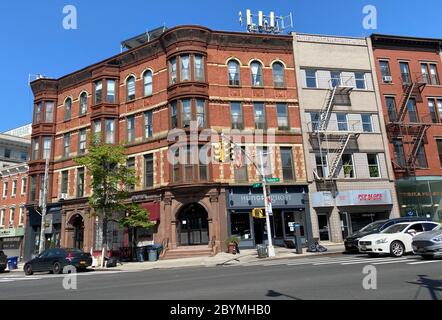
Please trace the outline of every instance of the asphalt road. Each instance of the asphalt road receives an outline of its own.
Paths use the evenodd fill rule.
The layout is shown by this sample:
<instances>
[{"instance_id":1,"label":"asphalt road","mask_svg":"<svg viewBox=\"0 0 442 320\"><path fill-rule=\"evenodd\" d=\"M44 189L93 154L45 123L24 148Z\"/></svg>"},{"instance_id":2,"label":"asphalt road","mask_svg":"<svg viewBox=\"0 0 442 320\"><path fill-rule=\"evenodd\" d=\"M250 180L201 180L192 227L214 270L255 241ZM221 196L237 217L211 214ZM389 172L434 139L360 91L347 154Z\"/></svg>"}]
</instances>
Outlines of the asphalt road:
<instances>
[{"instance_id":1,"label":"asphalt road","mask_svg":"<svg viewBox=\"0 0 442 320\"><path fill-rule=\"evenodd\" d=\"M193 300L232 300L293 299L297 300L312 299L433 299L442 299L442 260L424 261L415 256L409 256L398 259L389 257L372 259L362 255L334 255L310 258L266 261L247 265L239 265L177 269L161 269L131 272L109 271L80 273L77 277L77 289L67 290L63 288L63 282L72 284L72 279L67 280L61 275L38 274L28 277L19 272L0 274L0 300L9 299L25 300L30 299L89 299L130 299ZM367 274L363 274L363 268L368 265L375 266L377 274L376 289L367 290L363 288L363 281Z\"/></svg>"}]
</instances>

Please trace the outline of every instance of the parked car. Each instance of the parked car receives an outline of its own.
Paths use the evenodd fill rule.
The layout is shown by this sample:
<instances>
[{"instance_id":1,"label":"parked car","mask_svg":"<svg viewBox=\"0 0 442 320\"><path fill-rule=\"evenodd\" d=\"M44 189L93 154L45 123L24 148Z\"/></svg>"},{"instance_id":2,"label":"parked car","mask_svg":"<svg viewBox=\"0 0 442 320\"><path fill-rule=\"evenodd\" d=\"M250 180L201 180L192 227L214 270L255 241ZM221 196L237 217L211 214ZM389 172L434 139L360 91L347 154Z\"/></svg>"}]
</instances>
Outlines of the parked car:
<instances>
[{"instance_id":1,"label":"parked car","mask_svg":"<svg viewBox=\"0 0 442 320\"><path fill-rule=\"evenodd\" d=\"M442 256L442 224L439 227L431 231L420 234L413 238L412 244L412 248L414 253L420 255L424 259L431 259L438 256Z\"/></svg>"},{"instance_id":2,"label":"parked car","mask_svg":"<svg viewBox=\"0 0 442 320\"><path fill-rule=\"evenodd\" d=\"M412 241L413 237L425 231L431 231L440 225L436 222L422 221L416 222L404 222L395 224L378 233L369 235L361 238L358 243L359 252L367 253L371 256L377 256L381 254L389 254L395 257L400 257L406 253L413 252L412 247Z\"/></svg>"},{"instance_id":3,"label":"parked car","mask_svg":"<svg viewBox=\"0 0 442 320\"><path fill-rule=\"evenodd\" d=\"M418 221L432 221L428 218L418 217L402 217L398 218L379 220L375 221L369 224L360 230L347 237L344 241L345 251L348 252L359 252L358 245L358 241L363 237L372 234L379 233L389 227L395 224L403 222Z\"/></svg>"},{"instance_id":4,"label":"parked car","mask_svg":"<svg viewBox=\"0 0 442 320\"><path fill-rule=\"evenodd\" d=\"M4 271L7 267L7 257L2 250L1 252L0 250L0 272L4 272Z\"/></svg>"},{"instance_id":5,"label":"parked car","mask_svg":"<svg viewBox=\"0 0 442 320\"><path fill-rule=\"evenodd\" d=\"M24 270L26 275L31 275L35 272L41 272L48 271L51 273L58 274L62 273L65 266L72 266L78 269L85 269L92 265L92 258L90 254L77 249L66 249L58 248L56 249L49 249L45 251L41 254L35 258L27 262L24 266Z\"/></svg>"}]
</instances>

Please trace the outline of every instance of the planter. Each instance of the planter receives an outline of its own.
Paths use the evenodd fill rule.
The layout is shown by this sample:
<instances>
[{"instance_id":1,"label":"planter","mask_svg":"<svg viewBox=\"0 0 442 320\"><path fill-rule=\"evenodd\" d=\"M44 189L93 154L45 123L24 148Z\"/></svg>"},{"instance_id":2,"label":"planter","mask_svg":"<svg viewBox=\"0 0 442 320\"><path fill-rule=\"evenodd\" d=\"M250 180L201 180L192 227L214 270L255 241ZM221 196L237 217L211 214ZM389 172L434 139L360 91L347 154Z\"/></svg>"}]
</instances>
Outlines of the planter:
<instances>
[{"instance_id":1,"label":"planter","mask_svg":"<svg viewBox=\"0 0 442 320\"><path fill-rule=\"evenodd\" d=\"M237 253L236 248L236 243L229 243L227 247L228 251L228 253L235 254Z\"/></svg>"}]
</instances>

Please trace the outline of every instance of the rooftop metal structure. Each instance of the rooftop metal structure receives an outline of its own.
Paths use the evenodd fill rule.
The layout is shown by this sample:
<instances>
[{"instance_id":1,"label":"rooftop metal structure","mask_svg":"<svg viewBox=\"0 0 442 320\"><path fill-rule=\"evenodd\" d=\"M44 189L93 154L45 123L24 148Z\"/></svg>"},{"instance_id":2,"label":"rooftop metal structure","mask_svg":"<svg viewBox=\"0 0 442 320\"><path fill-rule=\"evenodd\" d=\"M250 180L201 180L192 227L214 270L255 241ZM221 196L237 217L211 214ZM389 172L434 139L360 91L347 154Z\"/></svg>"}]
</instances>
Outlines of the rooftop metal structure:
<instances>
[{"instance_id":1,"label":"rooftop metal structure","mask_svg":"<svg viewBox=\"0 0 442 320\"><path fill-rule=\"evenodd\" d=\"M162 26L154 29L150 31L147 31L144 33L121 42L121 49L127 49L129 50L135 48L151 41L158 38L168 29L166 26Z\"/></svg>"}]
</instances>

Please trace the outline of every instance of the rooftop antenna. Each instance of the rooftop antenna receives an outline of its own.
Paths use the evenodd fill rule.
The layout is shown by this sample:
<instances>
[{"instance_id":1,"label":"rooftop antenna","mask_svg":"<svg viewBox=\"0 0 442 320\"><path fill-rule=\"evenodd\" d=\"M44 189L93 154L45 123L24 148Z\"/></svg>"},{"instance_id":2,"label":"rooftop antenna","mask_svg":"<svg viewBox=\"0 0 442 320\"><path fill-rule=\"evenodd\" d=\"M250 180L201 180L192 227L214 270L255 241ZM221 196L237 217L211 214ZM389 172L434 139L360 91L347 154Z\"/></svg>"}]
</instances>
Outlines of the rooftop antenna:
<instances>
[{"instance_id":1,"label":"rooftop antenna","mask_svg":"<svg viewBox=\"0 0 442 320\"><path fill-rule=\"evenodd\" d=\"M284 33L285 29L289 28L293 28L293 17L291 12L286 16L277 16L272 10L269 15L264 15L262 11L258 11L258 14L253 14L250 9L246 9L246 31L252 33L256 33L277 34ZM243 25L243 15L241 11L239 13L239 22L242 27ZM253 21L254 18L259 20L257 24Z\"/></svg>"}]
</instances>

